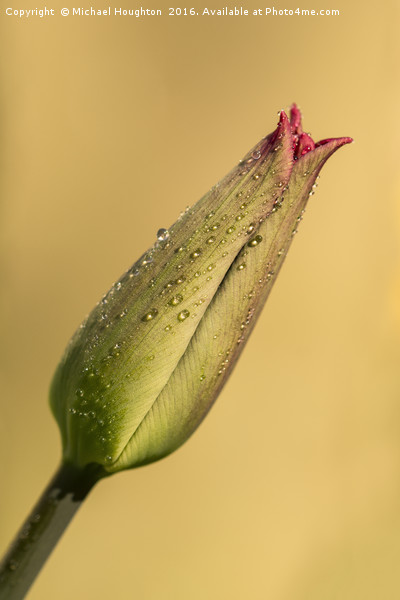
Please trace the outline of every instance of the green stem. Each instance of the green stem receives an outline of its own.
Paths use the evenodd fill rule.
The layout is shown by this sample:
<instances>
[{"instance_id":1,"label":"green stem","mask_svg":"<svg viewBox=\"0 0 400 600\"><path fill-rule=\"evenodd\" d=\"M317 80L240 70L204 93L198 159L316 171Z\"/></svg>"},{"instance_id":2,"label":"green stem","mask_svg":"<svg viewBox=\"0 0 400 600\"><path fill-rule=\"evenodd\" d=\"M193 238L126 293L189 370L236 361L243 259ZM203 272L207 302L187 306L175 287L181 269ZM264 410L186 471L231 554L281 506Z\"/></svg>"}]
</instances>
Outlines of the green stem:
<instances>
[{"instance_id":1,"label":"green stem","mask_svg":"<svg viewBox=\"0 0 400 600\"><path fill-rule=\"evenodd\" d=\"M80 470L68 464L61 464L48 486L14 540L0 565L0 600L19 600L23 598L77 510L94 485L103 476L98 465L90 465Z\"/></svg>"}]
</instances>

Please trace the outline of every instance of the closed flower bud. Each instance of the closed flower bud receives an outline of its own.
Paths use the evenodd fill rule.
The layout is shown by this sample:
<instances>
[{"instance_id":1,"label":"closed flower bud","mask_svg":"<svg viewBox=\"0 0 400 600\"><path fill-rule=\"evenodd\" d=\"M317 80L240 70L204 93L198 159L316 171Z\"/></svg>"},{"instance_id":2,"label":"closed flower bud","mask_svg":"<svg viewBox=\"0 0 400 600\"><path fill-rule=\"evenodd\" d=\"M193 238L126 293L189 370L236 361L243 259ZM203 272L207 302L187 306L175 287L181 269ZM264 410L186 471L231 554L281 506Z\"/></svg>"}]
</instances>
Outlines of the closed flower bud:
<instances>
[{"instance_id":1,"label":"closed flower bud","mask_svg":"<svg viewBox=\"0 0 400 600\"><path fill-rule=\"evenodd\" d=\"M309 135L302 132L300 112L293 105L290 121L283 111L276 130L259 142L229 174L167 230L159 229L155 243L112 287L73 336L57 369L51 387L51 406L62 435L64 461L79 467L95 462L111 473L155 461L175 450L190 436L207 413L235 364L265 302L288 249L318 174L325 161L339 147L349 142L350 138L329 139L315 144Z\"/></svg>"}]
</instances>

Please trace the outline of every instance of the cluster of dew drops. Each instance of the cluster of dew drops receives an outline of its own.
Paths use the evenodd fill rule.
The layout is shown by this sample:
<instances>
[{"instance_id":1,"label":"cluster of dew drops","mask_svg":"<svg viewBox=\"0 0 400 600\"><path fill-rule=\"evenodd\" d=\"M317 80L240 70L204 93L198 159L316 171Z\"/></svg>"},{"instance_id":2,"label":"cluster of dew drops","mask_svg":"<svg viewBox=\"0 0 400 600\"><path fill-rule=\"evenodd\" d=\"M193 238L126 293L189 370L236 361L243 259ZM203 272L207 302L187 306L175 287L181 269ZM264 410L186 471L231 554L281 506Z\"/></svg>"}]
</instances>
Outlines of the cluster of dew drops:
<instances>
[{"instance_id":1,"label":"cluster of dew drops","mask_svg":"<svg viewBox=\"0 0 400 600\"><path fill-rule=\"evenodd\" d=\"M230 236L234 238L233 233L238 237L244 234L251 235L255 229L255 225L251 223L247 225L240 223L245 221L248 212L246 209L248 204L245 200L240 206L240 211L235 217L237 225L232 225L226 229L226 233L227 237L223 237L219 243L222 246L228 242ZM215 232L221 227L221 223L217 221L205 228L210 234L205 243L208 247L216 242ZM203 274L207 276L207 282L212 279L212 271L217 265L211 262L204 271L195 271L193 279L198 279ZM166 229L162 228L157 231L157 242L160 244L167 242L170 238L170 232ZM153 307L144 314L141 319L145 323L153 321L158 315L158 309ZM196 313L191 313L187 308L178 312L176 316L178 322L184 322L189 316L196 317ZM182 303L184 299L182 293L177 293L168 301L168 305L174 307ZM182 276L174 281L168 282L161 294L172 291L173 286L186 280ZM189 257L190 262L193 263L203 254L203 250L199 247L190 252ZM262 235L254 235L248 243L249 248L253 248L260 244L262 240ZM186 249L183 245L175 249L175 253L181 253ZM203 298L194 303L195 309L207 299ZM255 161L261 156L261 152L258 151L252 154ZM212 210L205 218L206 222L216 214ZM236 267L240 271L246 267L246 263L244 261ZM172 327L170 324L165 327L165 331L171 331ZM224 258L229 254L226 250L220 255ZM229 216L225 215L221 217L220 221L226 220ZM183 264L177 264L178 271L182 268ZM195 293L200 289L195 287L191 290ZM236 195L239 197L244 194L240 192ZM251 196L247 194L247 199ZM191 279L186 283L191 283ZM149 259L146 256L145 261ZM232 242L236 241L232 238ZM186 287L182 291L186 291Z\"/></svg>"},{"instance_id":2,"label":"cluster of dew drops","mask_svg":"<svg viewBox=\"0 0 400 600\"><path fill-rule=\"evenodd\" d=\"M226 236L221 239L220 244L222 245L228 242L230 237L233 243L234 237L244 235L251 236L246 245L249 249L257 247L263 240L262 236L255 232L256 227L254 223L245 224L248 213L248 204L247 199L251 197L249 193L244 197L238 213L235 217L235 224L226 229ZM161 227L156 234L156 247L169 248L171 235L169 230ZM226 369L229 362L229 354L233 351L229 348L223 352L219 351L219 356L225 355L219 366L218 375L222 374ZM220 222L215 222L206 229L211 232L205 243L209 245L215 244L216 238L214 232L221 226ZM157 317L159 311L155 308L151 308L141 318L142 322L149 323ZM168 301L169 306L176 307L182 303L184 299L182 293L175 293ZM167 283L162 293L171 291L174 286L185 281L184 276L179 276L173 281ZM140 265L144 268L152 267L153 259L151 250L141 261ZM177 321L181 323L187 320L191 312L186 308L176 314ZM202 255L202 248L195 248L189 255L189 260L193 262ZM95 419L96 415L94 411L88 412L78 411L71 407L70 412ZM101 303L107 304L107 297L122 288L122 282L118 281ZM243 271L246 267L245 258L247 254L246 248L241 255L242 260L236 267L238 271ZM246 317L241 326L241 330L247 327L254 311L250 308ZM256 149L247 162L252 162L260 159L262 153ZM140 273L141 269L135 265L134 269L129 271L129 278L137 277ZM216 265L210 263L205 272L208 280L212 278L210 272ZM282 198L278 198L271 211L276 212L282 202ZM206 377L203 366L199 381L204 381ZM129 313L126 308L120 314L121 319ZM212 211L206 217L206 222L216 214ZM202 273L197 270L194 274L194 279L200 277ZM195 308L206 299L200 299L194 304ZM106 425L102 420L97 420L98 425L102 427ZM175 252L182 252L185 247L178 247ZM172 325L166 325L165 330L170 332ZM241 337L237 340L238 344L243 341L243 330ZM102 437L100 441L104 444L108 438ZM154 286L154 279L150 279L150 287ZM77 396L82 396L82 391L77 389ZM221 222L229 217L225 215L220 218ZM107 456L106 461L111 462L113 457ZM221 257L226 257L229 252L223 252ZM238 192L237 197L243 196L243 192ZM268 273L267 279L272 278L272 273ZM194 286L193 292L197 292L199 288ZM253 292L249 292L248 298L252 298ZM259 175L255 174L253 179L258 179ZM112 417L106 424L111 425ZM277 187L282 187L282 183L278 183ZM183 265L178 265L178 271ZM119 355L118 348L115 355ZM218 335L213 335L215 340ZM107 434L112 434L109 429ZM197 316L193 312L192 317ZM107 315L103 316L105 321ZM121 344L115 345L119 348ZM155 357L151 356L149 360ZM110 386L109 382L106 387ZM260 195L264 195L263 191Z\"/></svg>"},{"instance_id":3,"label":"cluster of dew drops","mask_svg":"<svg viewBox=\"0 0 400 600\"><path fill-rule=\"evenodd\" d=\"M247 244L248 248L255 248L264 240L260 234L254 235L255 225L251 223L247 225L242 224L248 215L246 199L251 197L249 193L240 206L241 211L235 217L236 225L232 225L226 229L226 233L229 238L235 231L238 237L244 234L249 235L253 235ZM160 228L156 235L158 244L164 244L170 240L170 232L164 228ZM144 323L148 323L154 320L159 314L157 308L153 307L143 315L141 319ZM208 246L216 242L216 238L213 234L220 226L220 222L214 222L214 224L207 229L211 234L205 242ZM168 301L168 305L175 307L182 303L184 298L181 293L177 293ZM180 310L176 315L178 322L183 322L191 315L188 309ZM190 261L193 262L202 255L202 248L196 248L189 255ZM260 150L254 150L247 162L249 163L254 162L260 159L262 155ZM166 284L165 289L162 293L166 291L170 291L175 284L184 282L184 278L179 278L174 282L172 281ZM235 268L239 271L243 271L246 267L246 263L243 259ZM152 256L146 255L141 264L144 266L152 262ZM275 212L281 203L281 198L277 198L271 212ZM225 236L220 242L221 246L229 240ZM207 267L207 271L211 271L215 266L215 264L211 264ZM201 273L199 270L194 273L194 278L200 277ZM183 253L184 247L181 246L174 251ZM129 275L134 276L139 274L139 268ZM166 331L171 331L172 327L169 323L165 328ZM214 216L214 211L207 215L206 220ZM241 256L245 260L248 251L244 251ZM205 300L200 300L194 304L195 308ZM276 183L277 187L283 188L283 183ZM238 192L237 197L243 196L243 192ZM253 178L258 179L259 175L254 173ZM227 256L228 252L223 252L222 257ZM199 287L194 287L193 292L198 291ZM249 298L253 296L253 292L249 292ZM206 379L203 373L201 380ZM268 279L273 275L269 272ZM227 214L221 220L227 219ZM225 371L225 365L220 367ZM178 270L182 266L178 264ZM197 316L193 312L192 317ZM246 318L245 323L250 321ZM210 274L207 279L211 279ZM240 337L238 344L242 339ZM259 195L263 196L264 192ZM267 203L266 199L263 203Z\"/></svg>"}]
</instances>

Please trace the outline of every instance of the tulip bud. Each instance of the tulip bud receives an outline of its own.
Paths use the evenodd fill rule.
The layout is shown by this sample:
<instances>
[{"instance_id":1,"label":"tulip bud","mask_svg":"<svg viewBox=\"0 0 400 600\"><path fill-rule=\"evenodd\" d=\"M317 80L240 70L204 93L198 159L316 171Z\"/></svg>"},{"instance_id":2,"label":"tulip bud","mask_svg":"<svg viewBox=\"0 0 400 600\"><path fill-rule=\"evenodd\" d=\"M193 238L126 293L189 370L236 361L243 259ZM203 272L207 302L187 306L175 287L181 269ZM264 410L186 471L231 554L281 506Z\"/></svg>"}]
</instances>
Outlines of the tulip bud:
<instances>
[{"instance_id":1,"label":"tulip bud","mask_svg":"<svg viewBox=\"0 0 400 600\"><path fill-rule=\"evenodd\" d=\"M230 373L255 323L279 270L321 167L333 151L352 140L348 138L324 140L316 144L301 128L301 117L297 107L293 105L290 122L282 110L276 130L259 142L229 174L190 209L168 230L159 230L155 244L114 284L73 336L57 369L51 387L51 407L61 430L64 460L78 467L97 462L108 473L138 466L160 459L179 447L193 432L207 413Z\"/></svg>"}]
</instances>

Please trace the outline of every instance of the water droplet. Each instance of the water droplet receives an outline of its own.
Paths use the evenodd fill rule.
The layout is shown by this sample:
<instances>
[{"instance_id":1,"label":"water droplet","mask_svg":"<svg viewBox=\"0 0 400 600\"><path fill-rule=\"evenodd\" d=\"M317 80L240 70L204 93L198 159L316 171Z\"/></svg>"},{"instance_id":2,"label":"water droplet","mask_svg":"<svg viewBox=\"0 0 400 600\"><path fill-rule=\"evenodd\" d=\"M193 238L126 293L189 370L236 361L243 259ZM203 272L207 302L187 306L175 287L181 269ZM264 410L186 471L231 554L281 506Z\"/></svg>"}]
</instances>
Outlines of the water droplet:
<instances>
[{"instance_id":1,"label":"water droplet","mask_svg":"<svg viewBox=\"0 0 400 600\"><path fill-rule=\"evenodd\" d=\"M241 271L242 270L247 266L245 265L247 264L244 263L240 264L237 268L237 270Z\"/></svg>"},{"instance_id":2,"label":"water droplet","mask_svg":"<svg viewBox=\"0 0 400 600\"><path fill-rule=\"evenodd\" d=\"M76 396L81 397L85 396L84 395L84 391L81 389L77 389L76 392Z\"/></svg>"},{"instance_id":3,"label":"water droplet","mask_svg":"<svg viewBox=\"0 0 400 600\"><path fill-rule=\"evenodd\" d=\"M167 331L170 331L172 327L170 326L172 325L168 325L164 328L166 332Z\"/></svg>"},{"instance_id":4,"label":"water droplet","mask_svg":"<svg viewBox=\"0 0 400 600\"><path fill-rule=\"evenodd\" d=\"M263 239L261 235L256 235L253 239L248 242L248 246L250 247L254 247L258 245L262 240Z\"/></svg>"},{"instance_id":5,"label":"water droplet","mask_svg":"<svg viewBox=\"0 0 400 600\"><path fill-rule=\"evenodd\" d=\"M183 321L190 315L190 312L186 309L178 313L177 317L178 321L182 322Z\"/></svg>"},{"instance_id":6,"label":"water droplet","mask_svg":"<svg viewBox=\"0 0 400 600\"><path fill-rule=\"evenodd\" d=\"M167 229L161 228L157 231L157 240L161 242L166 241L169 239L169 233Z\"/></svg>"},{"instance_id":7,"label":"water droplet","mask_svg":"<svg viewBox=\"0 0 400 600\"><path fill-rule=\"evenodd\" d=\"M206 379L206 375L204 374L203 373L200 377L200 381L204 381Z\"/></svg>"},{"instance_id":8,"label":"water droplet","mask_svg":"<svg viewBox=\"0 0 400 600\"><path fill-rule=\"evenodd\" d=\"M185 281L185 277L183 276L180 277L175 280L176 285L177 284L180 284L184 282Z\"/></svg>"},{"instance_id":9,"label":"water droplet","mask_svg":"<svg viewBox=\"0 0 400 600\"><path fill-rule=\"evenodd\" d=\"M190 254L190 258L193 259L194 259L198 258L201 254L201 250L202 249L198 248Z\"/></svg>"},{"instance_id":10,"label":"water droplet","mask_svg":"<svg viewBox=\"0 0 400 600\"><path fill-rule=\"evenodd\" d=\"M252 152L251 156L254 160L258 160L261 156L261 152L258 150L256 150Z\"/></svg>"},{"instance_id":11,"label":"water droplet","mask_svg":"<svg viewBox=\"0 0 400 600\"><path fill-rule=\"evenodd\" d=\"M183 297L180 293L169 300L168 304L172 306L175 306L179 304L183 301Z\"/></svg>"},{"instance_id":12,"label":"water droplet","mask_svg":"<svg viewBox=\"0 0 400 600\"><path fill-rule=\"evenodd\" d=\"M153 308L142 317L142 321L146 322L150 321L155 318L158 314L158 310L154 308Z\"/></svg>"},{"instance_id":13,"label":"water droplet","mask_svg":"<svg viewBox=\"0 0 400 600\"><path fill-rule=\"evenodd\" d=\"M148 255L144 257L141 264L144 266L153 262L153 257L149 255Z\"/></svg>"},{"instance_id":14,"label":"water droplet","mask_svg":"<svg viewBox=\"0 0 400 600\"><path fill-rule=\"evenodd\" d=\"M14 560L10 560L7 565L9 570L11 571L15 571L18 568L19 564L18 562Z\"/></svg>"},{"instance_id":15,"label":"water droplet","mask_svg":"<svg viewBox=\"0 0 400 600\"><path fill-rule=\"evenodd\" d=\"M212 236L211 237L207 239L207 244L211 244L215 242L215 238L216 237Z\"/></svg>"},{"instance_id":16,"label":"water droplet","mask_svg":"<svg viewBox=\"0 0 400 600\"><path fill-rule=\"evenodd\" d=\"M30 533L31 528L31 524L29 523L28 523L21 532L19 537L20 537L21 540L24 540L28 538ZM0 581L1 583L1 578Z\"/></svg>"},{"instance_id":17,"label":"water droplet","mask_svg":"<svg viewBox=\"0 0 400 600\"><path fill-rule=\"evenodd\" d=\"M232 226L228 228L226 232L229 234L233 233L235 231L235 227Z\"/></svg>"},{"instance_id":18,"label":"water droplet","mask_svg":"<svg viewBox=\"0 0 400 600\"><path fill-rule=\"evenodd\" d=\"M106 460L107 462L111 462L112 460L112 456L108 455L107 457L106 455Z\"/></svg>"}]
</instances>

